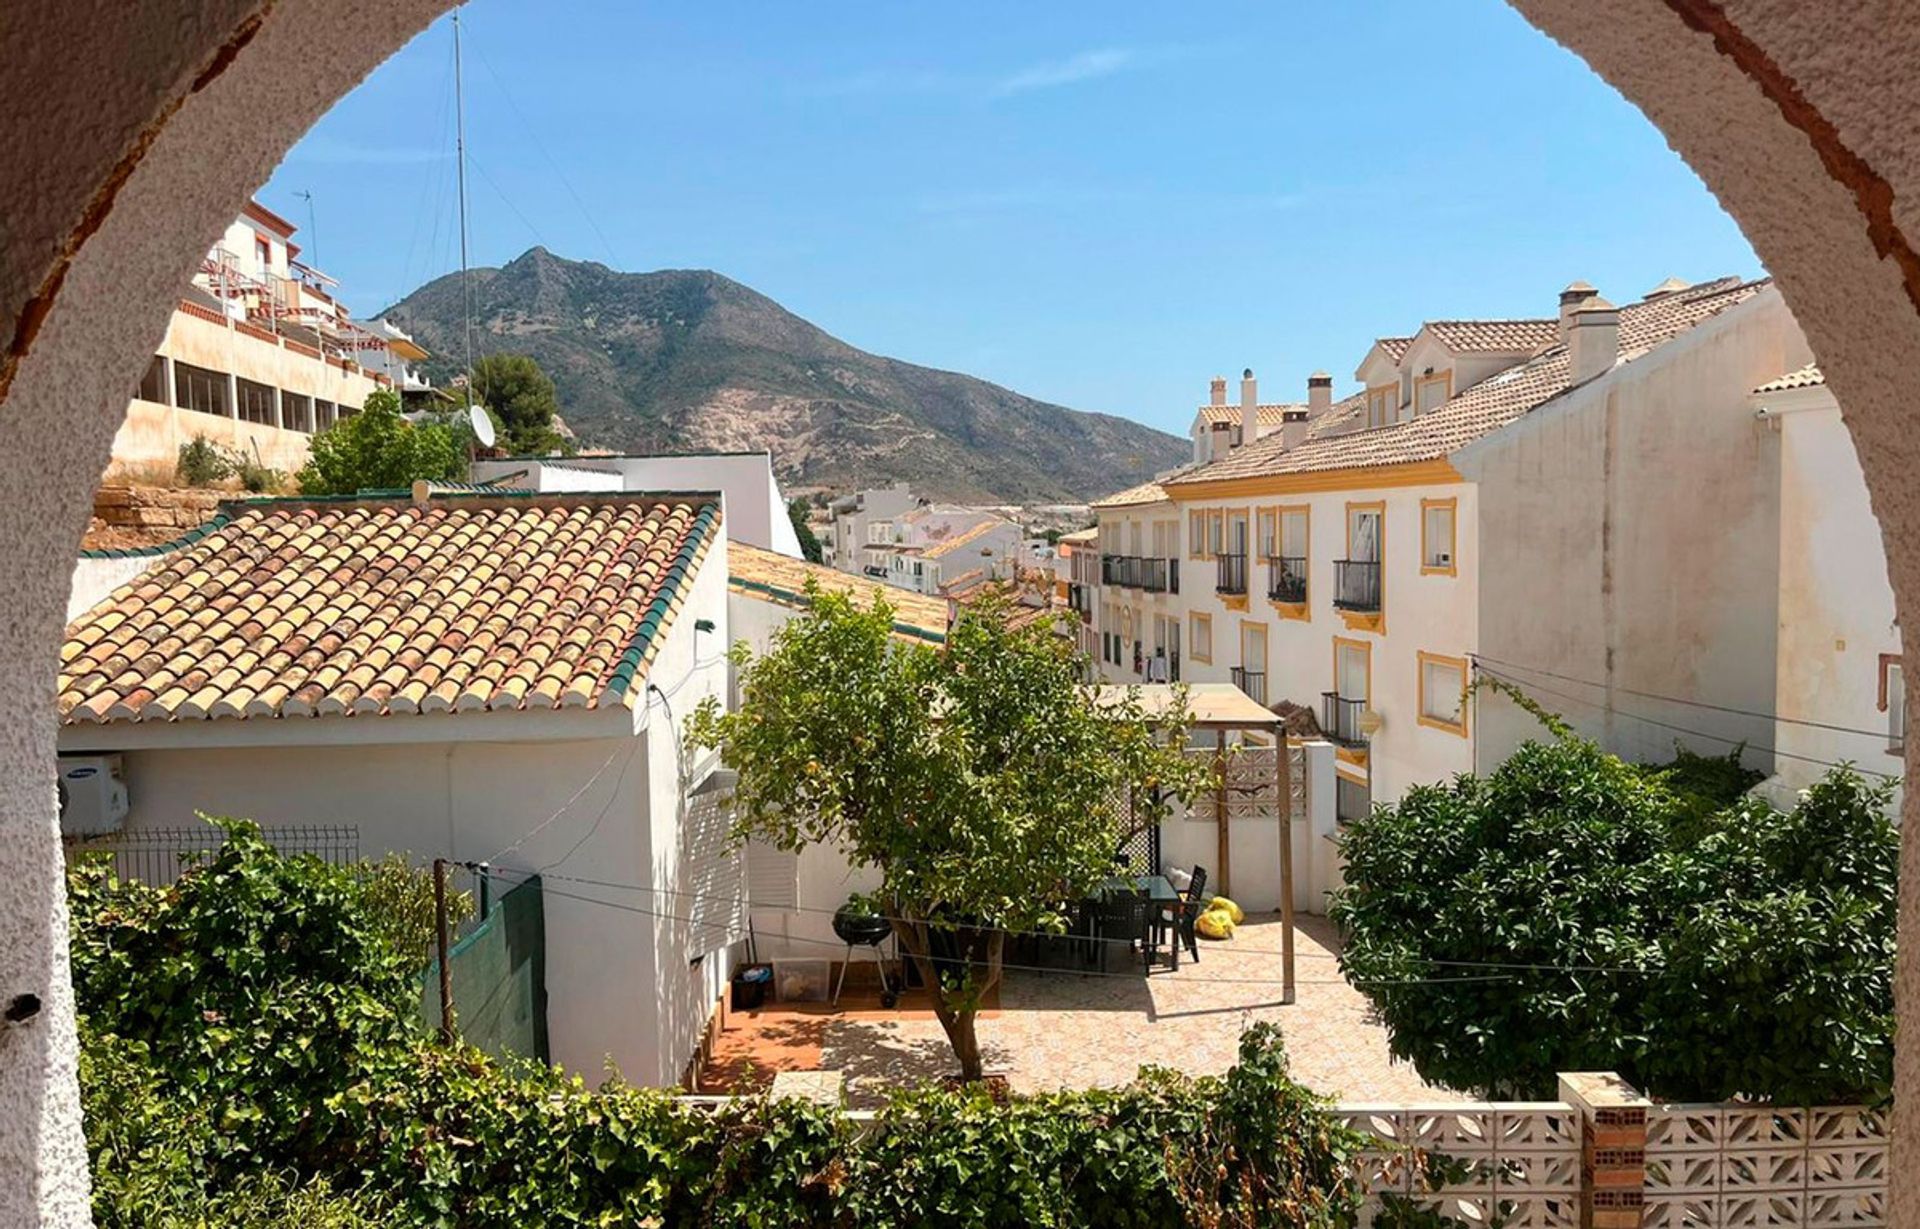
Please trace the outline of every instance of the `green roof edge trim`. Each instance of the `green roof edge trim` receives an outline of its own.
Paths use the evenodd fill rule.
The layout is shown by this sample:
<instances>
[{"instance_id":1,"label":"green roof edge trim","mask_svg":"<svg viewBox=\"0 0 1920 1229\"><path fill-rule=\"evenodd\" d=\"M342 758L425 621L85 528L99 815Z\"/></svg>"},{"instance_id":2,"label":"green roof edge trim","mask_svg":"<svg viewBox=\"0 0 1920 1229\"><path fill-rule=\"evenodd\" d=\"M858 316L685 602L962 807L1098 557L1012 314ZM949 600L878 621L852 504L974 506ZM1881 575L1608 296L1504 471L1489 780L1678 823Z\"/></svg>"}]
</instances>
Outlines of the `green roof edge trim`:
<instances>
[{"instance_id":1,"label":"green roof edge trim","mask_svg":"<svg viewBox=\"0 0 1920 1229\"><path fill-rule=\"evenodd\" d=\"M232 518L227 509L227 503L223 502L213 518L171 541L146 547L124 548L82 549L80 559L152 558L174 553L191 545L230 522Z\"/></svg>"},{"instance_id":2,"label":"green roof edge trim","mask_svg":"<svg viewBox=\"0 0 1920 1229\"><path fill-rule=\"evenodd\" d=\"M729 576L730 584L802 606L808 604L805 595L763 582L740 576ZM892 629L899 633L938 644L946 642L945 631L935 631L895 619L892 623Z\"/></svg>"},{"instance_id":3,"label":"green roof edge trim","mask_svg":"<svg viewBox=\"0 0 1920 1229\"><path fill-rule=\"evenodd\" d=\"M665 580L641 617L633 639L609 672L605 695L614 700L624 699L651 642L665 624L667 609L678 594L681 582L690 574L694 559L709 542L719 518L717 496L700 510L689 533L665 573Z\"/></svg>"}]
</instances>

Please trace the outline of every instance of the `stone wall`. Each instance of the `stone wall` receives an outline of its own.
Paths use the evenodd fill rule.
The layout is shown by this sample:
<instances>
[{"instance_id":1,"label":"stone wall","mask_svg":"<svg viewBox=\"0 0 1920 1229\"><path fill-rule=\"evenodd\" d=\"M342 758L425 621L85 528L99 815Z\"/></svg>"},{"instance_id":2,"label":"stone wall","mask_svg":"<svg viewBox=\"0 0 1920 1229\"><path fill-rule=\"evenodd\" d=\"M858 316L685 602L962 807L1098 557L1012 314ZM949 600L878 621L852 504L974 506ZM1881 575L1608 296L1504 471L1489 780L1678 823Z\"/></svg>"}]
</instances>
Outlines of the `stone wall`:
<instances>
[{"instance_id":1,"label":"stone wall","mask_svg":"<svg viewBox=\"0 0 1920 1229\"><path fill-rule=\"evenodd\" d=\"M95 491L92 520L99 526L112 528L167 529L182 533L198 527L214 515L222 499L231 497L229 492L199 489L174 489L134 486L104 486Z\"/></svg>"}]
</instances>

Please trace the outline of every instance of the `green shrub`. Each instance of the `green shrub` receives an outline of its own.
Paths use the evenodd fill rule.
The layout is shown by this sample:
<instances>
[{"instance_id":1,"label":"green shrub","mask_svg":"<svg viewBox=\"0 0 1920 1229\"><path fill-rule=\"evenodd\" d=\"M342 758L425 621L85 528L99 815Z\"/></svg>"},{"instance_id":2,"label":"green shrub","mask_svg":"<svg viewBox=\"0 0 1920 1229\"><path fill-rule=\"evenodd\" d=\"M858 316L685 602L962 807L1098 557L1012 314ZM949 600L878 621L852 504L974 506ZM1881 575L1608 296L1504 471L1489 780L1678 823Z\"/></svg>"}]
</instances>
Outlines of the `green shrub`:
<instances>
[{"instance_id":1,"label":"green shrub","mask_svg":"<svg viewBox=\"0 0 1920 1229\"><path fill-rule=\"evenodd\" d=\"M1675 775L1736 795L1737 768L1709 760L1649 773L1575 737L1526 744L1490 776L1416 788L1347 829L1343 842L1346 887L1335 898L1334 915L1348 935L1341 966L1367 993L1387 1025L1393 1050L1434 1082L1497 1096L1550 1097L1558 1071L1612 1069L1657 1095L1684 1100L1752 1096L1806 1103L1875 1100L1890 1091L1896 832L1885 816L1888 789L1837 769L1788 814L1751 797L1718 809L1674 788Z\"/></svg>"},{"instance_id":2,"label":"green shrub","mask_svg":"<svg viewBox=\"0 0 1920 1229\"><path fill-rule=\"evenodd\" d=\"M1000 1107L978 1092L929 1088L901 1094L865 1134L836 1109L798 1100L743 1100L713 1110L691 1107L670 1092L611 1083L600 1089L530 1060L500 1063L467 1046L442 1046L408 1022L413 984L390 936L418 946L418 903L406 904L407 926L372 917L394 895L417 903L419 875L387 868L368 875L274 852L250 824L222 820L228 843L165 889L118 882L100 863L78 867L70 878L75 986L82 1017L81 1078L97 1221L104 1229L458 1227L623 1226L1190 1226L1208 1229L1349 1225L1360 1195L1350 1161L1360 1142L1289 1078L1277 1028L1261 1024L1243 1037L1239 1066L1219 1079L1148 1070L1128 1088L1021 1098Z\"/></svg>"},{"instance_id":3,"label":"green shrub","mask_svg":"<svg viewBox=\"0 0 1920 1229\"><path fill-rule=\"evenodd\" d=\"M417 479L440 480L455 478L465 470L465 457L448 425L439 422L409 423L402 415L400 397L386 389L369 395L362 410L313 437L309 462L298 475L304 495L352 494L363 489L393 489L409 487Z\"/></svg>"},{"instance_id":4,"label":"green shrub","mask_svg":"<svg viewBox=\"0 0 1920 1229\"><path fill-rule=\"evenodd\" d=\"M179 481L191 487L211 487L233 476L232 462L227 451L202 436L197 436L192 440L179 446L177 457L176 476Z\"/></svg>"},{"instance_id":5,"label":"green shrub","mask_svg":"<svg viewBox=\"0 0 1920 1229\"><path fill-rule=\"evenodd\" d=\"M423 967L433 958L436 940L436 904L431 870L416 866L404 854L392 853L364 865L364 903L370 923L389 945L414 968ZM456 927L475 913L475 900L470 892L450 888L447 897L449 927Z\"/></svg>"}]
</instances>

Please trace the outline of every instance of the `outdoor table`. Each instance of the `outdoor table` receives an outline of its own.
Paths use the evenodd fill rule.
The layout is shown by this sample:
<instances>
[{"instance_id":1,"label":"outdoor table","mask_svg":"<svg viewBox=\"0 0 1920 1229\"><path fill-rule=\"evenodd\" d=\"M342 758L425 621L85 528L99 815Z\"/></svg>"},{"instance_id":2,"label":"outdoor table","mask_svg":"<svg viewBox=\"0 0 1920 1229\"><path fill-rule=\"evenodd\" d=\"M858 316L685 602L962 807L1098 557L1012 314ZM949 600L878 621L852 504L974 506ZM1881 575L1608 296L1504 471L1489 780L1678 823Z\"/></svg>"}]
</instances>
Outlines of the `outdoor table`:
<instances>
[{"instance_id":1,"label":"outdoor table","mask_svg":"<svg viewBox=\"0 0 1920 1229\"><path fill-rule=\"evenodd\" d=\"M1101 886L1104 893L1131 892L1146 896L1155 906L1179 904L1181 896L1165 875L1154 874L1133 876L1112 876ZM1177 939L1171 945L1171 968L1177 971L1179 960L1179 945ZM1149 938L1144 940L1150 958L1155 943Z\"/></svg>"}]
</instances>

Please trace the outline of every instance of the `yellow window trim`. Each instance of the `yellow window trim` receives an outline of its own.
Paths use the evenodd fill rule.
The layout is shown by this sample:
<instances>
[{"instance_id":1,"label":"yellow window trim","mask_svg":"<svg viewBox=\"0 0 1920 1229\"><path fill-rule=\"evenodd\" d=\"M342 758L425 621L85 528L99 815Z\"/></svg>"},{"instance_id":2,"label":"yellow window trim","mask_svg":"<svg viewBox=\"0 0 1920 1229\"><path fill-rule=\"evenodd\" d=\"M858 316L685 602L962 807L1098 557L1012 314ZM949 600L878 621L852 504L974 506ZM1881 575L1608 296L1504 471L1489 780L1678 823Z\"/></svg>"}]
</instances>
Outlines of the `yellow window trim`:
<instances>
[{"instance_id":1,"label":"yellow window trim","mask_svg":"<svg viewBox=\"0 0 1920 1229\"><path fill-rule=\"evenodd\" d=\"M1372 709L1371 665L1371 642L1336 635L1332 637L1333 671L1334 693L1339 694L1340 678L1340 651L1343 646L1355 648L1362 652L1366 665L1366 695L1364 699L1364 705L1368 710ZM1355 698L1342 696L1346 699Z\"/></svg>"},{"instance_id":2,"label":"yellow window trim","mask_svg":"<svg viewBox=\"0 0 1920 1229\"><path fill-rule=\"evenodd\" d=\"M1368 768L1368 758L1366 750L1340 747L1336 751L1336 770L1338 774L1354 784L1370 785L1369 776L1365 774L1342 771L1343 765L1350 764L1362 769Z\"/></svg>"},{"instance_id":3,"label":"yellow window trim","mask_svg":"<svg viewBox=\"0 0 1920 1229\"><path fill-rule=\"evenodd\" d=\"M1458 497L1441 498L1424 498L1420 501L1421 563L1420 571L1422 575L1457 576ZM1430 566L1427 561L1432 555L1427 539L1429 510L1443 508L1451 512L1451 537L1447 551L1449 562L1447 566Z\"/></svg>"},{"instance_id":4,"label":"yellow window trim","mask_svg":"<svg viewBox=\"0 0 1920 1229\"><path fill-rule=\"evenodd\" d=\"M1241 651L1244 658L1245 635L1248 628L1258 628L1262 634L1263 657L1258 670L1264 675L1268 674L1271 654L1271 630L1264 621L1255 619L1241 619L1239 623L1241 639ZM1247 669L1248 663L1243 660L1240 665Z\"/></svg>"},{"instance_id":5,"label":"yellow window trim","mask_svg":"<svg viewBox=\"0 0 1920 1229\"><path fill-rule=\"evenodd\" d=\"M1340 611L1348 629L1384 635L1386 628L1385 608L1387 571L1385 565L1385 551L1387 536L1386 500L1347 501L1344 528L1346 543L1344 558L1352 560L1352 531L1355 511L1374 511L1378 513L1379 525L1379 536L1376 561L1380 569L1379 610L1372 614Z\"/></svg>"},{"instance_id":6,"label":"yellow window trim","mask_svg":"<svg viewBox=\"0 0 1920 1229\"><path fill-rule=\"evenodd\" d=\"M1190 660L1204 664L1212 664L1212 620L1209 614L1194 612L1189 614L1188 641L1188 650ZM1197 638L1193 633L1194 629L1203 624L1207 627L1208 652L1203 656L1196 650Z\"/></svg>"},{"instance_id":7,"label":"yellow window trim","mask_svg":"<svg viewBox=\"0 0 1920 1229\"><path fill-rule=\"evenodd\" d=\"M1364 403L1367 414L1367 425L1369 429L1381 426L1390 425L1394 422L1394 415L1398 408L1398 397L1399 383L1397 379L1391 383L1370 386L1366 389ZM1376 394L1385 394L1386 398L1383 417L1377 423L1374 418L1374 406Z\"/></svg>"},{"instance_id":8,"label":"yellow window trim","mask_svg":"<svg viewBox=\"0 0 1920 1229\"><path fill-rule=\"evenodd\" d=\"M1414 390L1413 405L1414 414L1418 417L1421 401L1420 392L1424 386L1435 383L1444 383L1445 391L1441 405L1452 396L1452 369L1448 368L1442 372L1429 376L1416 377Z\"/></svg>"},{"instance_id":9,"label":"yellow window trim","mask_svg":"<svg viewBox=\"0 0 1920 1229\"><path fill-rule=\"evenodd\" d=\"M1468 705L1465 697L1468 675L1468 662L1463 658L1418 651L1417 656L1417 719L1419 725L1447 732L1463 738L1468 736ZM1459 672L1461 683L1461 698L1460 719L1458 724L1427 716L1426 693L1426 667L1430 664L1454 669Z\"/></svg>"}]
</instances>

